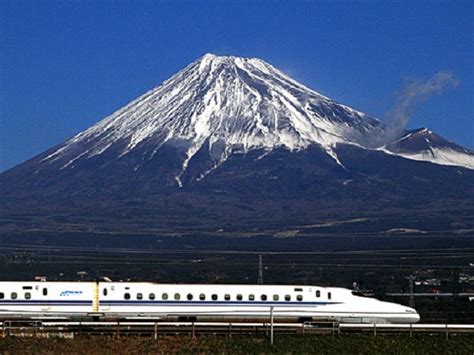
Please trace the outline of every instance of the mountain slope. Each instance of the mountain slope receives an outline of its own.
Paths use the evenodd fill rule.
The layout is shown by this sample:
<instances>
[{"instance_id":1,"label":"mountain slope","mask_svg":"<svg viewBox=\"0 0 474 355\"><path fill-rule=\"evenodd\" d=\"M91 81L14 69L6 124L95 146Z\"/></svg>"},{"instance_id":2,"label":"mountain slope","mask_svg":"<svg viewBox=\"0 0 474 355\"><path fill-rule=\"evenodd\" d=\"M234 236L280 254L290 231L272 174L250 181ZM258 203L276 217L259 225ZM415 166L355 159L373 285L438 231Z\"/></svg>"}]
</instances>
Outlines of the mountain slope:
<instances>
[{"instance_id":1,"label":"mountain slope","mask_svg":"<svg viewBox=\"0 0 474 355\"><path fill-rule=\"evenodd\" d=\"M474 170L474 152L471 151L454 143L448 141L430 130L424 128L407 132L401 138L385 147L385 151L414 160L427 161L443 165L463 166Z\"/></svg>"},{"instance_id":2,"label":"mountain slope","mask_svg":"<svg viewBox=\"0 0 474 355\"><path fill-rule=\"evenodd\" d=\"M262 60L233 57L218 57L208 53L163 83L83 132L0 175L1 215L8 228L37 228L45 225L84 229L103 228L99 221L113 227L161 230L165 225L173 231L217 227L223 223L239 230L261 226L313 223L325 218L352 218L354 213L373 213L383 220L389 213L391 222L413 220L412 229L433 216L424 212L453 207L454 216L442 224L445 229L456 223L465 229L474 224L473 219L463 213L474 199L474 153L425 130L407 132L399 139L382 147L367 147L364 143L369 136L382 135L386 128L382 122L363 113L336 102L300 84ZM392 229L401 226L389 224Z\"/></svg>"}]
</instances>

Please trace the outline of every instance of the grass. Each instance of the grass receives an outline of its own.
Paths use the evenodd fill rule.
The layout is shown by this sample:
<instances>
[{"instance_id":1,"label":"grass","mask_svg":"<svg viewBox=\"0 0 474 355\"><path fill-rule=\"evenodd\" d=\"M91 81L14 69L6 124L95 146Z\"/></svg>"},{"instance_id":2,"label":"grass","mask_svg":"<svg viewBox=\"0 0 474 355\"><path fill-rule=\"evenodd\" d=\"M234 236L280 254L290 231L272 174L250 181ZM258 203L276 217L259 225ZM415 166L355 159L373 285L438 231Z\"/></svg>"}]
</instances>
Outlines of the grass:
<instances>
[{"instance_id":1,"label":"grass","mask_svg":"<svg viewBox=\"0 0 474 355\"><path fill-rule=\"evenodd\" d=\"M474 354L474 335L452 335L449 339L445 339L444 335L417 334L411 338L407 335L385 335L376 337L366 334L351 334L338 336L316 335L280 335L275 337L275 344L272 348L267 339L261 337L245 336L235 336L231 339L217 336L200 336L194 339L188 336L159 337L158 339L132 337L116 339L105 337L97 337L73 339L48 339L8 338L0 339L0 354L49 354L53 353L84 354L142 354L146 353L167 354L207 353L232 354L264 354L268 353L285 354L429 354Z\"/></svg>"}]
</instances>

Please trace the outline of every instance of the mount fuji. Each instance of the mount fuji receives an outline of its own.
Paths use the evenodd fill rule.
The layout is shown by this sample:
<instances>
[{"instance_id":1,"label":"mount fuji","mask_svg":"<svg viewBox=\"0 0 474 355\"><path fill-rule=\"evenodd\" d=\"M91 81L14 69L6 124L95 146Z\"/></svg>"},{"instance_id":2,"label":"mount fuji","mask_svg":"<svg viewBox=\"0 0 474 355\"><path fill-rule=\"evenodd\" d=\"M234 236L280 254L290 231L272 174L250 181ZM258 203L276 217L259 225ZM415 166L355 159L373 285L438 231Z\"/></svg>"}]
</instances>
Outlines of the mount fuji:
<instances>
[{"instance_id":1,"label":"mount fuji","mask_svg":"<svg viewBox=\"0 0 474 355\"><path fill-rule=\"evenodd\" d=\"M224 225L240 230L280 225L313 223L358 215L355 211L392 211L402 206L431 206L434 210L442 211L441 205L456 210L447 224L459 219L459 208L471 208L474 195L474 152L446 140L426 128L401 132L396 139L373 146L374 137L383 137L387 127L382 121L335 101L299 83L261 59L206 54L167 80L83 132L0 175L0 193L2 197L2 215L7 228L28 228L46 225L98 228L98 220L121 227L164 231L190 230L189 221L197 228L208 230ZM474 224L472 218L461 218L460 226L465 229ZM419 228L424 222L409 226Z\"/></svg>"}]
</instances>

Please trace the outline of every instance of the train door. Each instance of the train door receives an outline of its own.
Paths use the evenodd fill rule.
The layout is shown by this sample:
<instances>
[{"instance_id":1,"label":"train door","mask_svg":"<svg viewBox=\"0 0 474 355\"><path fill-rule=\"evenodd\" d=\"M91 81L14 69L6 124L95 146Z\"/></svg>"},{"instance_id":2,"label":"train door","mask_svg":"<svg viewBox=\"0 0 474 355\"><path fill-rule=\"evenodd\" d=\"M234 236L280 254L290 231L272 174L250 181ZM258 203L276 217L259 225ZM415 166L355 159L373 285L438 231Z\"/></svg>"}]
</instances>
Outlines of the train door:
<instances>
[{"instance_id":1,"label":"train door","mask_svg":"<svg viewBox=\"0 0 474 355\"><path fill-rule=\"evenodd\" d=\"M51 310L50 302L49 301L50 299L48 287L45 284L44 286L40 286L38 291L39 298L43 299L42 300L41 305L41 310L47 312Z\"/></svg>"},{"instance_id":2,"label":"train door","mask_svg":"<svg viewBox=\"0 0 474 355\"><path fill-rule=\"evenodd\" d=\"M110 302L112 298L113 292L115 288L114 286L106 285L101 285L101 303L100 303L102 312L103 311L109 311L111 302Z\"/></svg>"}]
</instances>

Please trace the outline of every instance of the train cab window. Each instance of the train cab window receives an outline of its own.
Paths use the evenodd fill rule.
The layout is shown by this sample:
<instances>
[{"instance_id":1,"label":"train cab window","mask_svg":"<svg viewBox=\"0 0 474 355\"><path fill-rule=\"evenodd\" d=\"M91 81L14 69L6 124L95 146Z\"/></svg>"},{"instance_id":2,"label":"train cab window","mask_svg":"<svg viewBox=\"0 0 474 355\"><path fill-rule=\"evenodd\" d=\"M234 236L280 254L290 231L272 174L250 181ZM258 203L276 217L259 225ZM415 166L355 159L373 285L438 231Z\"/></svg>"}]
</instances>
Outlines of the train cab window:
<instances>
[{"instance_id":1,"label":"train cab window","mask_svg":"<svg viewBox=\"0 0 474 355\"><path fill-rule=\"evenodd\" d=\"M168 300L168 294L167 293L163 293L162 296L162 300Z\"/></svg>"},{"instance_id":2,"label":"train cab window","mask_svg":"<svg viewBox=\"0 0 474 355\"><path fill-rule=\"evenodd\" d=\"M5 295L4 297L4 293L0 292L0 299L4 299Z\"/></svg>"},{"instance_id":3,"label":"train cab window","mask_svg":"<svg viewBox=\"0 0 474 355\"><path fill-rule=\"evenodd\" d=\"M155 300L155 294L154 293L150 293L149 295L149 299L151 300Z\"/></svg>"},{"instance_id":4,"label":"train cab window","mask_svg":"<svg viewBox=\"0 0 474 355\"><path fill-rule=\"evenodd\" d=\"M141 293L137 293L136 297L138 300L142 300L143 298L143 294Z\"/></svg>"},{"instance_id":5,"label":"train cab window","mask_svg":"<svg viewBox=\"0 0 474 355\"><path fill-rule=\"evenodd\" d=\"M316 292L316 296L318 299L321 295L321 294L320 290L317 290Z\"/></svg>"},{"instance_id":6,"label":"train cab window","mask_svg":"<svg viewBox=\"0 0 474 355\"><path fill-rule=\"evenodd\" d=\"M301 295L297 295L296 297L297 301L302 301L303 300L303 296Z\"/></svg>"},{"instance_id":7,"label":"train cab window","mask_svg":"<svg viewBox=\"0 0 474 355\"><path fill-rule=\"evenodd\" d=\"M24 296L26 300L27 298L27 300L31 299L31 293L29 292L25 292Z\"/></svg>"},{"instance_id":8,"label":"train cab window","mask_svg":"<svg viewBox=\"0 0 474 355\"><path fill-rule=\"evenodd\" d=\"M43 296L47 296L48 294L48 289L47 288L43 288L42 292Z\"/></svg>"},{"instance_id":9,"label":"train cab window","mask_svg":"<svg viewBox=\"0 0 474 355\"><path fill-rule=\"evenodd\" d=\"M255 299L255 295L251 294L248 296L249 301L254 301Z\"/></svg>"},{"instance_id":10,"label":"train cab window","mask_svg":"<svg viewBox=\"0 0 474 355\"><path fill-rule=\"evenodd\" d=\"M180 294L179 293L175 293L174 295L174 299L176 300L180 300Z\"/></svg>"},{"instance_id":11,"label":"train cab window","mask_svg":"<svg viewBox=\"0 0 474 355\"><path fill-rule=\"evenodd\" d=\"M273 295L273 301L279 301L279 295Z\"/></svg>"},{"instance_id":12,"label":"train cab window","mask_svg":"<svg viewBox=\"0 0 474 355\"><path fill-rule=\"evenodd\" d=\"M267 299L267 295L263 294L260 296L260 297L262 301L266 301Z\"/></svg>"},{"instance_id":13,"label":"train cab window","mask_svg":"<svg viewBox=\"0 0 474 355\"><path fill-rule=\"evenodd\" d=\"M106 296L107 296L108 292L107 288L104 288L103 291L103 295Z\"/></svg>"},{"instance_id":14,"label":"train cab window","mask_svg":"<svg viewBox=\"0 0 474 355\"><path fill-rule=\"evenodd\" d=\"M187 296L188 301L189 300L193 300L193 295L189 293Z\"/></svg>"},{"instance_id":15,"label":"train cab window","mask_svg":"<svg viewBox=\"0 0 474 355\"><path fill-rule=\"evenodd\" d=\"M126 293L125 292L124 297L125 300L129 300L130 298L130 293Z\"/></svg>"},{"instance_id":16,"label":"train cab window","mask_svg":"<svg viewBox=\"0 0 474 355\"><path fill-rule=\"evenodd\" d=\"M285 301L291 301L291 295L285 295Z\"/></svg>"},{"instance_id":17,"label":"train cab window","mask_svg":"<svg viewBox=\"0 0 474 355\"><path fill-rule=\"evenodd\" d=\"M214 301L216 301L218 298L217 294L212 294L211 299Z\"/></svg>"},{"instance_id":18,"label":"train cab window","mask_svg":"<svg viewBox=\"0 0 474 355\"><path fill-rule=\"evenodd\" d=\"M332 296L330 291L329 293L328 291L328 299L330 300Z\"/></svg>"},{"instance_id":19,"label":"train cab window","mask_svg":"<svg viewBox=\"0 0 474 355\"><path fill-rule=\"evenodd\" d=\"M230 294L225 294L224 297L225 300L228 301L232 298L231 297Z\"/></svg>"},{"instance_id":20,"label":"train cab window","mask_svg":"<svg viewBox=\"0 0 474 355\"><path fill-rule=\"evenodd\" d=\"M205 294L201 293L199 296L199 299L202 301L204 301L206 298Z\"/></svg>"},{"instance_id":21,"label":"train cab window","mask_svg":"<svg viewBox=\"0 0 474 355\"><path fill-rule=\"evenodd\" d=\"M242 294L237 294L236 297L237 301L242 301L243 299L243 298Z\"/></svg>"},{"instance_id":22,"label":"train cab window","mask_svg":"<svg viewBox=\"0 0 474 355\"><path fill-rule=\"evenodd\" d=\"M17 299L17 293L16 292L12 292L11 295L11 299Z\"/></svg>"}]
</instances>

